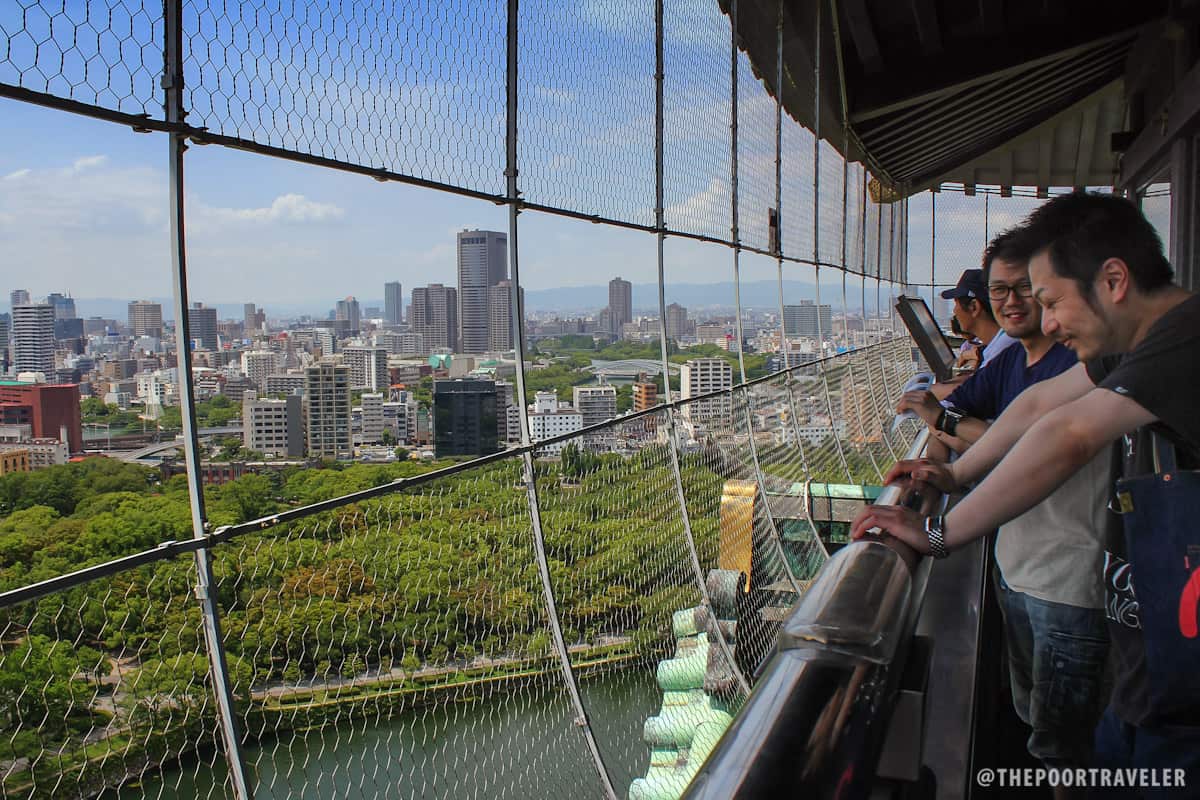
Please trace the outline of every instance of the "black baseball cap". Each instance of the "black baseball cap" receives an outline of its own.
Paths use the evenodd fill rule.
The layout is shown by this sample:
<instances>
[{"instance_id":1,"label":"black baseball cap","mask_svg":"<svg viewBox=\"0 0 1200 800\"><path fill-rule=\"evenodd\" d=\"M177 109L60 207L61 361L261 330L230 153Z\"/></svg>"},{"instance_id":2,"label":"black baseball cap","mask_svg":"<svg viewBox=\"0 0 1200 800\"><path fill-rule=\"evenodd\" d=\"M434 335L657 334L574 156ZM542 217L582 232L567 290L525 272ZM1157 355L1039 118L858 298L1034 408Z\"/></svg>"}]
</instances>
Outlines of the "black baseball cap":
<instances>
[{"instance_id":1,"label":"black baseball cap","mask_svg":"<svg viewBox=\"0 0 1200 800\"><path fill-rule=\"evenodd\" d=\"M983 275L983 269L967 269L962 274L956 286L940 293L943 299L953 299L968 298L983 301L987 299L987 287Z\"/></svg>"}]
</instances>

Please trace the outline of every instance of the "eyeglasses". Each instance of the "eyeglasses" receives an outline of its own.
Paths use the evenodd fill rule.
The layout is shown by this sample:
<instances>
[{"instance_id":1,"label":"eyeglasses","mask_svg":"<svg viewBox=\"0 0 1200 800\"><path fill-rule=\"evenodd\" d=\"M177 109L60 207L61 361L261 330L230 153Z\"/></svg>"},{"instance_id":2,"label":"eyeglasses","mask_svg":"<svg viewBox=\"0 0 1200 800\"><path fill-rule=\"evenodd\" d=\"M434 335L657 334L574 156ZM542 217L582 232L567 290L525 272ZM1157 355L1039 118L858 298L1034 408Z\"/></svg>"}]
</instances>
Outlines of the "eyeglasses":
<instances>
[{"instance_id":1,"label":"eyeglasses","mask_svg":"<svg viewBox=\"0 0 1200 800\"><path fill-rule=\"evenodd\" d=\"M988 289L988 294L991 300L996 301L1005 300L1011 292L1016 294L1019 299L1027 299L1033 297L1033 288L1031 282L1025 281L1015 285L997 284L989 284Z\"/></svg>"}]
</instances>

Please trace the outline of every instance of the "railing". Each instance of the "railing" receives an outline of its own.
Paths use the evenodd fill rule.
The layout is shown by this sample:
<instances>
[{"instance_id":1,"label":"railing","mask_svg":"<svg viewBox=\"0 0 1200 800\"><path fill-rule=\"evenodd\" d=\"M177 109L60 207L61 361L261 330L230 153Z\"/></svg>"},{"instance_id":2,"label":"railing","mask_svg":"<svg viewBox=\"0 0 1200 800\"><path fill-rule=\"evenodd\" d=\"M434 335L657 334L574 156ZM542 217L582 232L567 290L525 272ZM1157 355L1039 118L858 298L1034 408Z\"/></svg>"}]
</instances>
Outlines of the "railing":
<instances>
[{"instance_id":1,"label":"railing","mask_svg":"<svg viewBox=\"0 0 1200 800\"><path fill-rule=\"evenodd\" d=\"M623 793L651 758L641 728L663 699L653 676L673 644L672 615L706 603L706 575L720 565L722 549L756 551L756 581L808 583L826 557L813 535L784 541L769 501L739 527L723 529L719 504L725 483L739 480L780 494L804 480L878 481L875 465L906 448L916 429L910 424L889 436L890 418L882 404L866 404L850 432L815 445L795 435L806 417L863 397L883 399L914 368L907 343L890 341L721 392L626 417L539 445L575 445L556 460L535 460L536 516L526 501L522 448L214 530L201 540L169 543L0 594L0 684L9 704L3 743L3 796L90 796L121 785L120 797L222 796L233 792L225 757L243 761L253 796L548 796ZM239 753L224 753L189 551L201 548L212 554L213 594L232 694ZM777 623L743 642L732 636L717 652L752 651L756 661L773 649ZM704 404L717 411L701 435L690 439L683 433ZM754 675L730 663L740 678L726 699L736 711ZM607 440L616 453L596 454L585 441Z\"/></svg>"}]
</instances>

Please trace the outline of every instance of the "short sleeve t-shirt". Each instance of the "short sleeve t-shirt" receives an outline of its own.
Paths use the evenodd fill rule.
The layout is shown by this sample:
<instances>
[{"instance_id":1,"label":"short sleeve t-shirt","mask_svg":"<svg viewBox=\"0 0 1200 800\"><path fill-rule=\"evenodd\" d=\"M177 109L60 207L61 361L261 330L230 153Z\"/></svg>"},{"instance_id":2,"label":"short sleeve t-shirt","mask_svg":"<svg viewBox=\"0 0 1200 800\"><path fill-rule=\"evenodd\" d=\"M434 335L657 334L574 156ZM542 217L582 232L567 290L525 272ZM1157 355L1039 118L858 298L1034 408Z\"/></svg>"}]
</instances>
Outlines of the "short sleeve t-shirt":
<instances>
[{"instance_id":1,"label":"short sleeve t-shirt","mask_svg":"<svg viewBox=\"0 0 1200 800\"><path fill-rule=\"evenodd\" d=\"M1193 295L1167 312L1151 328L1141 343L1128 354L1087 361L1088 375L1097 386L1128 397L1159 418L1156 422L1114 443L1114 477L1132 477L1152 471L1148 431L1156 432L1175 445L1178 466L1187 469L1200 468L1200 415L1196 414L1195 389L1200 386L1200 295ZM1111 703L1118 717L1130 724L1144 726L1185 723L1195 726L1200 719L1200 709L1178 709L1171 719L1154 718L1149 704L1145 658L1136 593L1136 565L1127 561L1124 530L1119 514L1108 514L1104 571L1105 605L1113 647L1114 685Z\"/></svg>"},{"instance_id":2,"label":"short sleeve t-shirt","mask_svg":"<svg viewBox=\"0 0 1200 800\"><path fill-rule=\"evenodd\" d=\"M1055 343L1033 366L1026 366L1027 351L1021 346L1009 346L989 361L976 373L952 392L946 399L949 404L979 419L995 419L1023 391L1030 386L1066 371L1077 363L1076 355L1062 344Z\"/></svg>"}]
</instances>

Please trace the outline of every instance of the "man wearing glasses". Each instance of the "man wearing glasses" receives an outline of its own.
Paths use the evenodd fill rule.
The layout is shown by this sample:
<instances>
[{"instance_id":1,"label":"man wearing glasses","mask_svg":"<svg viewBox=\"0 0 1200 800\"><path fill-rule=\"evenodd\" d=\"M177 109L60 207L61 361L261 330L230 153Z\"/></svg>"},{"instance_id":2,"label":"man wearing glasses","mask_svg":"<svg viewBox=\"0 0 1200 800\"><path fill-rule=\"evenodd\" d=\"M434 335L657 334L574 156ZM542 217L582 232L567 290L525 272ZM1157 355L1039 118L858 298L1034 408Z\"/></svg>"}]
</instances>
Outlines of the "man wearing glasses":
<instances>
[{"instance_id":1,"label":"man wearing glasses","mask_svg":"<svg viewBox=\"0 0 1200 800\"><path fill-rule=\"evenodd\" d=\"M1101 687L1108 646L1102 586L1097 578L1103 566L1104 504L1110 461L1107 451L1093 460L1048 498L999 528L995 549L1014 707L1019 717L1033 729L1027 744L1030 754L1052 767L1086 767L1091 761L1091 732L1101 711ZM991 309L1004 332L1021 344L1004 349L948 396L945 408L928 392L907 392L898 408L918 412L942 442L960 452L982 436L991 424L1026 388L1066 372L1077 364L1075 353L1042 332L1041 309L1033 295L1026 249L1014 231L998 235L985 251L982 281Z\"/></svg>"}]
</instances>

